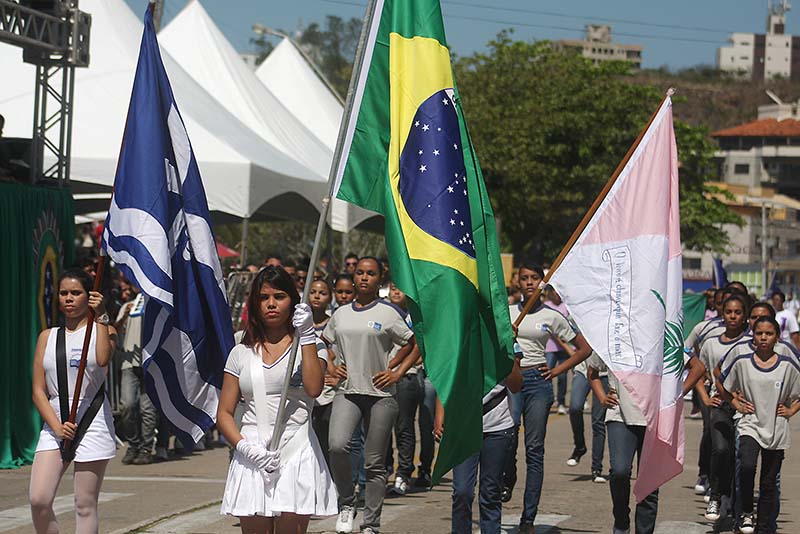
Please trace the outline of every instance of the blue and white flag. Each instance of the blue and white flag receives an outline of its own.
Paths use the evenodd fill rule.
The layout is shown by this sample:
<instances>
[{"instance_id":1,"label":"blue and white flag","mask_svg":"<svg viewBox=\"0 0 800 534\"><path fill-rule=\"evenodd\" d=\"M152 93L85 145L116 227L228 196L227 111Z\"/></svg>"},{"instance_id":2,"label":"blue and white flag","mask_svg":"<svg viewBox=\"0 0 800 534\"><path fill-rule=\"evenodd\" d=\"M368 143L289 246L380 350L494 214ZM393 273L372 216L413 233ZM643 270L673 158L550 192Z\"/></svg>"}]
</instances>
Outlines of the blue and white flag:
<instances>
[{"instance_id":1,"label":"blue and white flag","mask_svg":"<svg viewBox=\"0 0 800 534\"><path fill-rule=\"evenodd\" d=\"M717 258L713 258L713 270L712 274L713 278L713 286L717 288L723 288L727 286L728 282L727 273L724 267L721 259Z\"/></svg>"},{"instance_id":2,"label":"blue and white flag","mask_svg":"<svg viewBox=\"0 0 800 534\"><path fill-rule=\"evenodd\" d=\"M142 343L147 388L151 399L174 426L181 443L197 442L214 423L226 358L234 344L231 321L205 194L197 164L160 55L151 13L148 9L112 198L103 236L103 247L124 273L145 295Z\"/></svg>"}]
</instances>

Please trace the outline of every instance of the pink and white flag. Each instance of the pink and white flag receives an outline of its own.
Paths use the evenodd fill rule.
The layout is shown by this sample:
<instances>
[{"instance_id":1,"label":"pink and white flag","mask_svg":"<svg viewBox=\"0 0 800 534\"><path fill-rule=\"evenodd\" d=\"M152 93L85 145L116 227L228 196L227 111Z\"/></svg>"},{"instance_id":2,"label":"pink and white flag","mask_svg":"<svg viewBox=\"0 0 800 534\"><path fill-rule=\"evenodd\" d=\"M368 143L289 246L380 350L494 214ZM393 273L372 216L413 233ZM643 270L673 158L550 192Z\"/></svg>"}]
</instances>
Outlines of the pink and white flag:
<instances>
[{"instance_id":1,"label":"pink and white flag","mask_svg":"<svg viewBox=\"0 0 800 534\"><path fill-rule=\"evenodd\" d=\"M618 178L573 247L550 279L586 339L632 396L648 422L634 493L638 502L683 470L684 434L682 414L683 348L682 286L677 147L674 135L671 98L667 97Z\"/></svg>"}]
</instances>

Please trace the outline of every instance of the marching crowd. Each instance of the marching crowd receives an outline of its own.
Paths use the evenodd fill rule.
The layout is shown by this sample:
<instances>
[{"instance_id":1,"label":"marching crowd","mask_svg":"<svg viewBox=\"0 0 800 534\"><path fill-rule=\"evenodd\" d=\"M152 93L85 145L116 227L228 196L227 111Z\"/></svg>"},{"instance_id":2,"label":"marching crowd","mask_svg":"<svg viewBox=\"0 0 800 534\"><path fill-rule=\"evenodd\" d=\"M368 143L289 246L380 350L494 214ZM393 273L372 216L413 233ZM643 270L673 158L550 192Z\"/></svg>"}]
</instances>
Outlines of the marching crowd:
<instances>
[{"instance_id":1,"label":"marching crowd","mask_svg":"<svg viewBox=\"0 0 800 534\"><path fill-rule=\"evenodd\" d=\"M429 487L436 445L444 430L444 409L427 377L403 294L391 281L389 266L380 258L347 254L342 272L333 276L315 270L307 304L299 302L309 267L292 265L276 254L253 272L234 349L227 358L216 423L219 439L231 446L231 460L222 501L221 513L239 517L243 533L305 532L312 516L337 515L336 532L379 533L384 496ZM631 519L631 480L635 461L643 450L646 420L631 395L584 339L555 290L549 286L516 328L515 360L512 373L483 397L483 449L453 469L452 533L471 533L476 483L481 533L499 533L503 503L509 501L517 486L517 449L522 438L526 466L519 533L532 533L545 480L544 447L550 413L568 414L575 446L565 464L576 468L589 453L592 482L610 485L614 534L654 532L658 506L657 490L638 503ZM87 261L82 268L67 270L59 279L58 298L65 325L42 332L35 351L33 400L44 421L31 473L30 500L35 532L59 532L52 502L66 467L63 451L69 449L75 462L76 532L98 532L97 501L107 463L116 453L115 434L129 443L122 463L142 464L169 458L170 431L145 392L141 341L143 296L119 274L102 293L92 291L93 262ZM800 360L796 302L777 291L769 301L754 302L741 282L710 292L707 318L686 335L684 396L690 393L703 421L700 449L696 493L707 501L706 519L715 523L729 517L736 532L777 533L781 463L790 444L789 420L800 408ZM517 319L542 284L546 271L536 263L522 262L508 291L511 320ZM75 424L66 422L90 308L96 314ZM120 379L119 409L113 411L103 387L111 360ZM268 446L275 429L284 378L291 375L280 443ZM586 443L584 415L591 392L591 448ZM288 369L293 336L300 338L295 367ZM610 470L602 469L607 441ZM760 456L757 503L755 477ZM419 441L419 465L413 465ZM567 403L567 375L572 376Z\"/></svg>"}]
</instances>

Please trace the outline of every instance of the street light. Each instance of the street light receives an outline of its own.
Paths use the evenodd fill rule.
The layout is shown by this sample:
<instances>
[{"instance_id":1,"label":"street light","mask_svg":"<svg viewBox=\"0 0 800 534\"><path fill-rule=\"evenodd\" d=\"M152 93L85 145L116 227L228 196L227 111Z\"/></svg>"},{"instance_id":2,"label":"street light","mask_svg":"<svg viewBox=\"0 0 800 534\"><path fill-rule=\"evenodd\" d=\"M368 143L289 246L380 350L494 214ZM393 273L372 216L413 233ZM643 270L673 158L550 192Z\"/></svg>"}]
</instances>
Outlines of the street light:
<instances>
[{"instance_id":1,"label":"street light","mask_svg":"<svg viewBox=\"0 0 800 534\"><path fill-rule=\"evenodd\" d=\"M760 205L761 211L761 257L762 279L762 294L768 298L767 292L768 290L767 282L768 270L767 249L768 245L767 230L767 225L768 221L767 216L767 210L768 204L771 209L781 206L786 208L786 204L772 200L768 200L762 197L744 196L743 201L751 204Z\"/></svg>"},{"instance_id":2,"label":"street light","mask_svg":"<svg viewBox=\"0 0 800 534\"><path fill-rule=\"evenodd\" d=\"M284 32L267 27L259 23L254 23L251 30L258 35L273 35L288 40L302 56L307 63L335 97L340 104L344 106L344 100L341 96L307 53L288 35Z\"/></svg>"}]
</instances>

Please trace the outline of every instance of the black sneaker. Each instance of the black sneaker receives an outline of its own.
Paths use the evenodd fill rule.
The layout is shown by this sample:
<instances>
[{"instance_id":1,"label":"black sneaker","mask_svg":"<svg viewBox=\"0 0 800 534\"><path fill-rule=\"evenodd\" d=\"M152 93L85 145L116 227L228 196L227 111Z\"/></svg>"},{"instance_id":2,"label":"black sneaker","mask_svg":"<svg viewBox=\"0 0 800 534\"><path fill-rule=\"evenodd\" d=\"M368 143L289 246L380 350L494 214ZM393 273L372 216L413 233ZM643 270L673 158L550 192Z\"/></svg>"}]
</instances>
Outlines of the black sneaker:
<instances>
[{"instance_id":1,"label":"black sneaker","mask_svg":"<svg viewBox=\"0 0 800 534\"><path fill-rule=\"evenodd\" d=\"M417 477L414 482L414 487L421 488L430 488L432 480L430 474L426 472L421 472Z\"/></svg>"},{"instance_id":2,"label":"black sneaker","mask_svg":"<svg viewBox=\"0 0 800 534\"><path fill-rule=\"evenodd\" d=\"M567 465L573 467L578 465L582 456L586 454L587 450L585 449L579 449L575 448L572 453L570 457L566 462Z\"/></svg>"},{"instance_id":3,"label":"black sneaker","mask_svg":"<svg viewBox=\"0 0 800 534\"><path fill-rule=\"evenodd\" d=\"M135 465L148 465L154 463L154 458L152 454L148 452L140 452L134 459L132 463Z\"/></svg>"},{"instance_id":4,"label":"black sneaker","mask_svg":"<svg viewBox=\"0 0 800 534\"><path fill-rule=\"evenodd\" d=\"M744 513L740 516L739 529L740 534L753 534L755 529L754 524L753 514Z\"/></svg>"},{"instance_id":5,"label":"black sneaker","mask_svg":"<svg viewBox=\"0 0 800 534\"><path fill-rule=\"evenodd\" d=\"M531 521L521 521L519 525L518 532L520 534L534 534L534 523Z\"/></svg>"},{"instance_id":6,"label":"black sneaker","mask_svg":"<svg viewBox=\"0 0 800 534\"><path fill-rule=\"evenodd\" d=\"M123 464L128 465L132 464L138 455L138 451L129 446L125 454L121 460Z\"/></svg>"},{"instance_id":7,"label":"black sneaker","mask_svg":"<svg viewBox=\"0 0 800 534\"><path fill-rule=\"evenodd\" d=\"M504 487L501 494L501 502L506 503L510 501L512 497L513 493L513 488L505 487Z\"/></svg>"},{"instance_id":8,"label":"black sneaker","mask_svg":"<svg viewBox=\"0 0 800 534\"><path fill-rule=\"evenodd\" d=\"M710 521L715 521L719 520L720 516L720 501L715 498L711 498L707 506L705 514L705 518Z\"/></svg>"},{"instance_id":9,"label":"black sneaker","mask_svg":"<svg viewBox=\"0 0 800 534\"><path fill-rule=\"evenodd\" d=\"M603 473L599 470L593 470L592 473L592 482L597 483L604 483L608 482L608 477L602 474Z\"/></svg>"}]
</instances>

